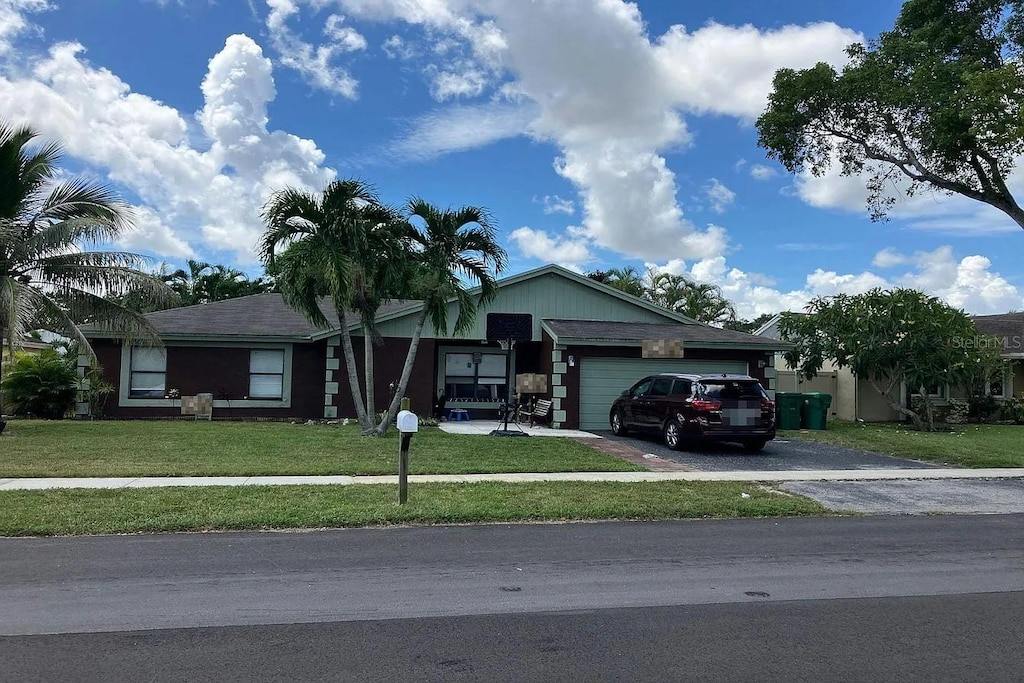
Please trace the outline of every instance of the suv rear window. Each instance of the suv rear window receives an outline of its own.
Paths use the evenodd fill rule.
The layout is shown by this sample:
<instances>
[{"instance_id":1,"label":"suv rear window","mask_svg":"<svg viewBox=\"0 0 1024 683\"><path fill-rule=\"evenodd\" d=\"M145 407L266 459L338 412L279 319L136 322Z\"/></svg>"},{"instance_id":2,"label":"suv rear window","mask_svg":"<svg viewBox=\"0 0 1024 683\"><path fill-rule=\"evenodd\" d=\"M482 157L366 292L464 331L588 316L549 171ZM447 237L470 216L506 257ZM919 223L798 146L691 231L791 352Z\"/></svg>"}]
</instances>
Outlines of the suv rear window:
<instances>
[{"instance_id":1,"label":"suv rear window","mask_svg":"<svg viewBox=\"0 0 1024 683\"><path fill-rule=\"evenodd\" d=\"M721 400L762 400L767 396L758 382L745 381L747 382L723 380L719 382L706 380L701 383L701 395L707 398Z\"/></svg>"}]
</instances>

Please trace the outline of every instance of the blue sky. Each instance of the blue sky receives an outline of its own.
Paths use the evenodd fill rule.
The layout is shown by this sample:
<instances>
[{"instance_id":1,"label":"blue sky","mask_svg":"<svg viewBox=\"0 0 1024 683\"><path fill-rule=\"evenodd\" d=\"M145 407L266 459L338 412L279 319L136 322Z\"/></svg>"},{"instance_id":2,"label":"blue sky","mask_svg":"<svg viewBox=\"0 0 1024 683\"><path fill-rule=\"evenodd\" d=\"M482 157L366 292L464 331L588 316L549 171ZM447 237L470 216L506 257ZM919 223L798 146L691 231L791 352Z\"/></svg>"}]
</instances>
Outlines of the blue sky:
<instances>
[{"instance_id":1,"label":"blue sky","mask_svg":"<svg viewBox=\"0 0 1024 683\"><path fill-rule=\"evenodd\" d=\"M29 123L68 144L68 168L111 181L136 208L138 229L121 244L175 265L190 257L231 264L258 275L252 249L260 231L259 208L271 191L290 184L316 190L335 177L357 176L374 183L389 203L417 195L437 204L484 205L496 216L513 273L553 261L581 270L629 265L678 272L721 285L743 316L801 307L810 297L891 285L916 286L978 314L1024 308L1024 234L1007 217L969 202L926 196L901 203L889 223L871 223L863 207L863 182L853 177L794 178L763 156L752 123L763 107L775 68L842 62L844 46L890 27L901 4L891 0L837 3L818 0L697 2L585 0L0 0L0 117ZM1024 193L1019 171L1012 182Z\"/></svg>"}]
</instances>

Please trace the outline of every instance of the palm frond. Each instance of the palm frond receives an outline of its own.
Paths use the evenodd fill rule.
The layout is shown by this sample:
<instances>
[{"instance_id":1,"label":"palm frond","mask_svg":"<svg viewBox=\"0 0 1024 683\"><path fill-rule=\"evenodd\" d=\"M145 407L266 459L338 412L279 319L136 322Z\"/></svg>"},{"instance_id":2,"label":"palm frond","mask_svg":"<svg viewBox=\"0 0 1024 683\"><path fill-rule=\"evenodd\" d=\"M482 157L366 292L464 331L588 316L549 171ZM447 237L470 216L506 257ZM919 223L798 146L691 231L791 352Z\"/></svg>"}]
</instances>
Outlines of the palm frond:
<instances>
[{"instance_id":1,"label":"palm frond","mask_svg":"<svg viewBox=\"0 0 1024 683\"><path fill-rule=\"evenodd\" d=\"M42 199L29 218L30 225L38 227L73 218L87 220L77 222L81 229L81 238L95 242L111 240L119 236L130 228L130 211L127 204L120 200L112 189L86 178L78 177L59 183Z\"/></svg>"},{"instance_id":2,"label":"palm frond","mask_svg":"<svg viewBox=\"0 0 1024 683\"><path fill-rule=\"evenodd\" d=\"M323 220L323 210L318 197L306 191L289 187L274 193L264 206L261 215L263 221L267 228L257 247L261 261L267 265L272 264L279 249L285 247L292 241L303 235L312 234Z\"/></svg>"},{"instance_id":3,"label":"palm frond","mask_svg":"<svg viewBox=\"0 0 1024 683\"><path fill-rule=\"evenodd\" d=\"M159 335L147 318L110 299L79 289L70 289L60 292L60 303L59 310L67 310L66 321L77 328L75 321L85 321L101 332L114 333L123 338L127 343L157 345L161 344ZM65 336L75 336L67 334L65 329ZM58 333L62 330L52 330Z\"/></svg>"}]
</instances>

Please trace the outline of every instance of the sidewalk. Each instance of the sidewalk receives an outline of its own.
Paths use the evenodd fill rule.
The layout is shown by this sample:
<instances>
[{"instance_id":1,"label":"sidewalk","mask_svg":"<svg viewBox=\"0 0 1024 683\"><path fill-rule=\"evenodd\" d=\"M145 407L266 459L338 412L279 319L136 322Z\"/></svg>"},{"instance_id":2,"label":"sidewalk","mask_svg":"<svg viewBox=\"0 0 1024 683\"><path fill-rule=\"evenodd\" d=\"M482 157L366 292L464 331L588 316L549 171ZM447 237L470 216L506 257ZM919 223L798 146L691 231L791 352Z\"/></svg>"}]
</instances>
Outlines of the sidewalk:
<instances>
[{"instance_id":1,"label":"sidewalk","mask_svg":"<svg viewBox=\"0 0 1024 683\"><path fill-rule=\"evenodd\" d=\"M659 472L502 473L488 474L409 475L409 483L542 482L546 481L591 482L732 481L753 482L924 480L1011 479L1024 478L1024 468L993 468L989 469L894 469L862 470L694 472L681 471ZM397 484L397 475L373 476L272 476L73 478L0 478L0 491L56 489L60 488L99 489L218 486L342 485L377 484Z\"/></svg>"}]
</instances>

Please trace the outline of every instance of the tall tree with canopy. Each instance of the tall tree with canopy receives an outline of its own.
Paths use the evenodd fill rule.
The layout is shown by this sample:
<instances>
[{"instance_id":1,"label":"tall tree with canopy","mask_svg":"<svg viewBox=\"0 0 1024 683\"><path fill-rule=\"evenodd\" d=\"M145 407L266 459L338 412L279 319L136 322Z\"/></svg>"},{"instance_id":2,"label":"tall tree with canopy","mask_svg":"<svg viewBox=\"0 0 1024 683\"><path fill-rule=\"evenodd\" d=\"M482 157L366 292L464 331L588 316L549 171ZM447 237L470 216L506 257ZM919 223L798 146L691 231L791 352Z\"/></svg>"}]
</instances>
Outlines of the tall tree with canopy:
<instances>
[{"instance_id":1,"label":"tall tree with canopy","mask_svg":"<svg viewBox=\"0 0 1024 683\"><path fill-rule=\"evenodd\" d=\"M412 266L415 272L413 287L423 306L416 320L409 348L397 390L385 415L374 431L382 436L397 415L401 398L406 392L424 327L428 319L436 332L446 335L450 332L457 334L468 331L474 324L478 307L493 300L498 292L496 277L506 266L507 255L497 242L495 226L485 209L473 206L440 209L417 197L408 202L405 215L414 229L413 238ZM449 307L454 303L457 319L449 321ZM471 283L477 284L479 292L475 298L470 292Z\"/></svg>"},{"instance_id":2,"label":"tall tree with canopy","mask_svg":"<svg viewBox=\"0 0 1024 683\"><path fill-rule=\"evenodd\" d=\"M822 175L836 162L845 176L867 175L868 205L873 219L884 219L897 200L893 192L902 183L908 196L924 190L960 195L996 208L1024 229L1024 212L1007 181L1024 148L1024 0L909 0L903 6L894 27L867 45L855 44L848 47L849 63L839 72L825 62L804 70L782 69L777 72L767 108L758 120L759 145L790 171Z\"/></svg>"},{"instance_id":3,"label":"tall tree with canopy","mask_svg":"<svg viewBox=\"0 0 1024 683\"><path fill-rule=\"evenodd\" d=\"M975 325L963 311L951 307L938 299L910 289L873 290L861 295L840 294L833 297L813 299L807 306L805 314L783 313L778 328L783 339L795 344L785 355L787 363L806 378L814 378L826 360L831 360L840 368L848 367L859 378L866 379L896 413L910 419L919 430L934 430L934 408L931 389L935 387L970 387L991 363L991 355L980 342ZM900 388L902 384L921 397L924 414L901 401Z\"/></svg>"},{"instance_id":4,"label":"tall tree with canopy","mask_svg":"<svg viewBox=\"0 0 1024 683\"><path fill-rule=\"evenodd\" d=\"M399 294L408 279L410 228L395 212L382 205L374 189L358 179L333 181L319 194L289 187L274 194L263 208L263 219L267 228L260 242L260 255L269 272L273 272L286 303L304 314L314 325L326 328L331 325L320 308L321 296L331 296L338 320L349 385L358 420L365 433L375 428L373 345L378 336L374 324L376 313L382 303ZM357 319L361 320L364 336L364 371L365 397L360 386L350 326Z\"/></svg>"},{"instance_id":5,"label":"tall tree with canopy","mask_svg":"<svg viewBox=\"0 0 1024 683\"><path fill-rule=\"evenodd\" d=\"M132 229L129 207L108 187L84 178L61 179L57 165L62 155L62 146L54 141L36 148L32 144L39 134L29 126L15 127L0 121L0 358L5 345L16 347L27 332L41 327L77 342L79 349L95 360L95 354L80 325L85 323L132 338L158 343L157 335L145 318L106 296L135 290L155 302L172 298L171 290L140 269L146 259L136 254L102 249L89 251L86 247L110 244Z\"/></svg>"}]
</instances>

